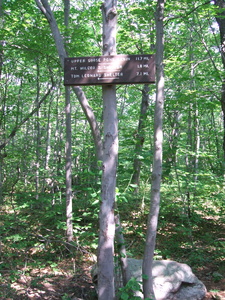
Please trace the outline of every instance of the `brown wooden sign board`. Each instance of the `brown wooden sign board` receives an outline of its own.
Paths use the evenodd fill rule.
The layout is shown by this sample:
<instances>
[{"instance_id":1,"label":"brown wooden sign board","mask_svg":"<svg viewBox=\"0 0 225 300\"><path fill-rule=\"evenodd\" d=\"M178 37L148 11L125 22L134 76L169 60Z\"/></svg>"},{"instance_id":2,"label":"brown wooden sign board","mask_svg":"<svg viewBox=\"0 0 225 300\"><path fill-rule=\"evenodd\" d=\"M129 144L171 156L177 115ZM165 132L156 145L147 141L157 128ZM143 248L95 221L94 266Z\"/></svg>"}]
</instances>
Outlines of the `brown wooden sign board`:
<instances>
[{"instance_id":1,"label":"brown wooden sign board","mask_svg":"<svg viewBox=\"0 0 225 300\"><path fill-rule=\"evenodd\" d=\"M64 85L69 86L84 85L127 84L155 83L155 59L154 55L116 55L112 56L105 56L85 57L65 58L64 63Z\"/></svg>"}]
</instances>

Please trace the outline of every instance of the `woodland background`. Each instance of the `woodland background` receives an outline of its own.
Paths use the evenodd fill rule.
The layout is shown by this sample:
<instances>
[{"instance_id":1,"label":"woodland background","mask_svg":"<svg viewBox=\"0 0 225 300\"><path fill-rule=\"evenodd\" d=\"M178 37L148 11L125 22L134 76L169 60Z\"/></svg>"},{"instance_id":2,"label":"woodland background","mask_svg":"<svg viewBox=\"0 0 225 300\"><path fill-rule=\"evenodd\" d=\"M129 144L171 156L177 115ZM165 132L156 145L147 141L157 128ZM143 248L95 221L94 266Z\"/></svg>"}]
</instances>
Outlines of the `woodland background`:
<instances>
[{"instance_id":1,"label":"woodland background","mask_svg":"<svg viewBox=\"0 0 225 300\"><path fill-rule=\"evenodd\" d=\"M63 73L48 23L34 1L16 0L0 0L0 201L1 205L0 234L0 295L1 299L67 299L77 296L87 299L96 299L89 273L98 244L98 218L101 182L101 174L89 125L75 95L71 92L72 156L73 224L74 238L69 244L66 238L65 151L66 132L65 91L63 84ZM165 85L163 169L160 216L156 249L156 256L188 263L211 292L208 299L224 299L225 273L225 241L224 230L225 212L224 159L225 155L223 146L224 124L223 104L221 100L221 91L224 75L224 69L221 59L220 33L215 17L224 12L215 5L215 1L167 1L165 7ZM138 258L143 256L146 220L149 208L153 144L153 133L155 85L125 85L117 87L119 127L119 159L117 179L117 202L128 250L130 256ZM101 35L102 18L100 7L102 1L74 1L70 0L70 26L64 26L64 1L49 1L70 57L102 55ZM117 54L152 54L155 50L155 24L154 17L156 1L142 0L131 1L121 0L118 4ZM102 105L101 86L87 86L83 88L101 130L102 128Z\"/></svg>"}]
</instances>

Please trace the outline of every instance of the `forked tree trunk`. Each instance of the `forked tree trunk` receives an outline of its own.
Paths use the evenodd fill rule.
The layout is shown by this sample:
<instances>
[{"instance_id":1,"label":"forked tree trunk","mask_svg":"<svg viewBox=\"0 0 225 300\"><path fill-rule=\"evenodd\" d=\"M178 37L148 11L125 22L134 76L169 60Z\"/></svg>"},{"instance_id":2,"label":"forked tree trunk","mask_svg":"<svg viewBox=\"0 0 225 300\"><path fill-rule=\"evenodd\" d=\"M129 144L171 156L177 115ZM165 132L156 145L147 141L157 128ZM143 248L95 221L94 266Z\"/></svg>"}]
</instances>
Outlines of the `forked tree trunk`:
<instances>
[{"instance_id":1,"label":"forked tree trunk","mask_svg":"<svg viewBox=\"0 0 225 300\"><path fill-rule=\"evenodd\" d=\"M101 204L99 218L100 226L98 252L98 300L113 300L115 296L114 279L114 248L115 226L114 210L115 208L115 199L116 177L118 153L118 123L117 114L116 93L116 89L115 85L107 85L102 87L103 103L104 132L103 151L102 174L102 183ZM110 0L106 0L102 5L103 25L103 55L116 55L116 26L117 22L116 1Z\"/></svg>"},{"instance_id":2,"label":"forked tree trunk","mask_svg":"<svg viewBox=\"0 0 225 300\"><path fill-rule=\"evenodd\" d=\"M163 60L163 48L164 44L163 39L163 26L164 4L164 0L158 0L157 4L156 17L156 101L155 105L154 126L154 155L152 176L151 195L151 201L150 210L148 218L147 228L147 232L144 256L143 263L142 272L144 276L143 281L143 286L144 298L149 298L155 300L153 285L152 270L157 228L158 224L158 220L160 201L160 188L162 172L162 150L163 136L162 127L163 117L164 95L164 83Z\"/></svg>"},{"instance_id":3,"label":"forked tree trunk","mask_svg":"<svg viewBox=\"0 0 225 300\"><path fill-rule=\"evenodd\" d=\"M89 105L88 101L82 89L78 86L74 86L72 89L75 93L77 97L83 111L87 119L90 126L95 146L97 159L102 161L102 147L101 136L99 128L93 111ZM64 46L63 39L61 35L56 21L53 13L47 0L35 0L36 3L41 12L43 13L49 23L56 47L59 57L62 68L64 68L64 60L67 56L67 54Z\"/></svg>"}]
</instances>

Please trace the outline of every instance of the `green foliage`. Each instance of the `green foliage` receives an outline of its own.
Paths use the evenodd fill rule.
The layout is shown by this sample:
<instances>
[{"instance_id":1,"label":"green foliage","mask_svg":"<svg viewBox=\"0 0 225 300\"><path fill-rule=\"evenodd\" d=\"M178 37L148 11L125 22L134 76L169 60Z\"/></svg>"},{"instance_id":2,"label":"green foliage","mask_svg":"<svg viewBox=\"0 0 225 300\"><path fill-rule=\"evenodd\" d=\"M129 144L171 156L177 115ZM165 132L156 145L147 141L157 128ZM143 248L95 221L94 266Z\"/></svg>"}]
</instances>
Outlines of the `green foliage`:
<instances>
[{"instance_id":1,"label":"green foliage","mask_svg":"<svg viewBox=\"0 0 225 300\"><path fill-rule=\"evenodd\" d=\"M214 281L214 282L218 282L223 279L223 275L218 272L213 272L212 276Z\"/></svg>"},{"instance_id":2,"label":"green foliage","mask_svg":"<svg viewBox=\"0 0 225 300\"><path fill-rule=\"evenodd\" d=\"M133 295L137 292L142 292L141 286L141 282L137 281L136 279L132 277L128 282L125 287L119 289L119 291L118 295L120 300L138 300L143 299L139 296L135 296ZM145 298L145 300L152 300L152 298Z\"/></svg>"},{"instance_id":3,"label":"green foliage","mask_svg":"<svg viewBox=\"0 0 225 300\"><path fill-rule=\"evenodd\" d=\"M139 300L142 298L138 296L134 296L134 293L137 292L142 292L141 287L141 283L134 278L131 278L128 282L125 287L119 289L119 299L122 300Z\"/></svg>"},{"instance_id":4,"label":"green foliage","mask_svg":"<svg viewBox=\"0 0 225 300\"><path fill-rule=\"evenodd\" d=\"M65 294L62 296L62 300L70 300L71 299L68 294Z\"/></svg>"}]
</instances>

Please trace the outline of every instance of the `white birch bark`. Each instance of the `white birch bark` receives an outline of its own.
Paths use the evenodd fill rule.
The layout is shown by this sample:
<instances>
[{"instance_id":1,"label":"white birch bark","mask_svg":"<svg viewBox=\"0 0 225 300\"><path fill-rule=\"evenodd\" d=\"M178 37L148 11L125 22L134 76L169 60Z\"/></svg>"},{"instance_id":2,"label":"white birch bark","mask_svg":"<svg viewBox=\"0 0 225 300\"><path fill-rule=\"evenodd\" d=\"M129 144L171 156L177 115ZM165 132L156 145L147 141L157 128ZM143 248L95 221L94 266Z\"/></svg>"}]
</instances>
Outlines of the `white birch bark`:
<instances>
[{"instance_id":1,"label":"white birch bark","mask_svg":"<svg viewBox=\"0 0 225 300\"><path fill-rule=\"evenodd\" d=\"M153 285L152 270L157 228L158 224L158 219L160 203L160 187L162 172L162 155L163 133L162 129L163 119L164 93L164 83L163 60L163 50L164 46L163 35L163 26L164 0L158 0L157 4L156 19L156 101L155 105L154 126L154 148L153 169L152 174L151 197L151 201L150 210L148 218L147 228L147 232L144 256L143 261L142 272L144 276L143 281L143 288L144 298L149 298L155 300Z\"/></svg>"}]
</instances>

